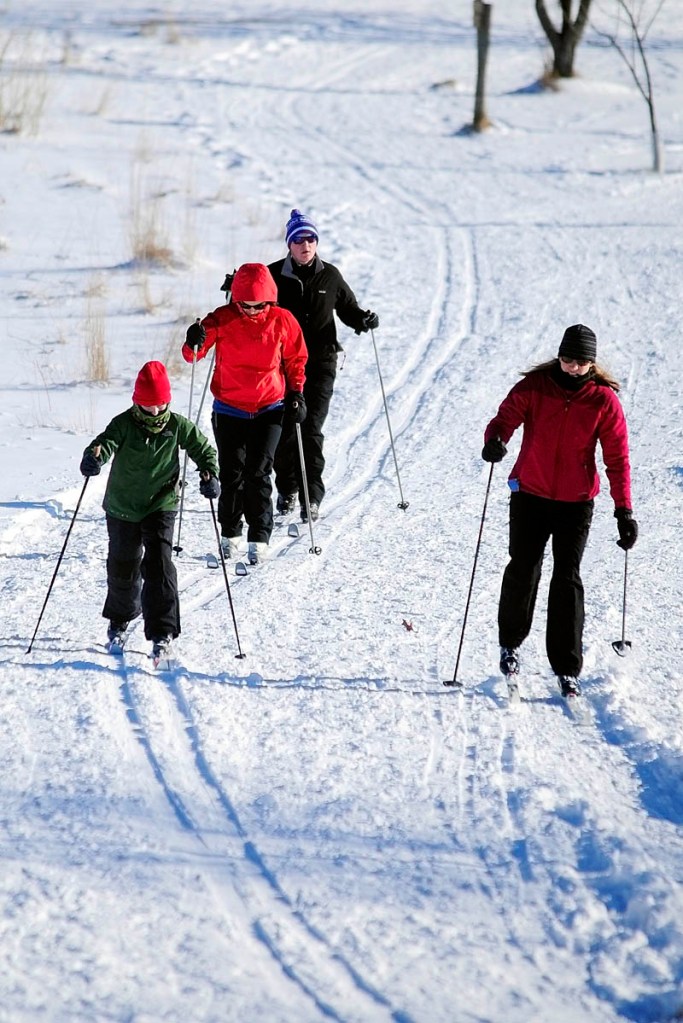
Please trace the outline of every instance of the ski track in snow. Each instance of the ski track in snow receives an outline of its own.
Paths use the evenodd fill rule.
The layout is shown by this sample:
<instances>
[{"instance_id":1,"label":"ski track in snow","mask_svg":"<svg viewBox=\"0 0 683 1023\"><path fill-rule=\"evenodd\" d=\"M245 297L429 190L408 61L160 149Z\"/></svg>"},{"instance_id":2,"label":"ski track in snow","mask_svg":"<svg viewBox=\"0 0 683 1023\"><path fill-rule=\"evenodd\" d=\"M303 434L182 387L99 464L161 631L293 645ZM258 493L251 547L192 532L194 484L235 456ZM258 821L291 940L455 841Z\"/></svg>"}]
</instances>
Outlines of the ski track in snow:
<instances>
[{"instance_id":1,"label":"ski track in snow","mask_svg":"<svg viewBox=\"0 0 683 1023\"><path fill-rule=\"evenodd\" d=\"M156 780L169 803L180 827L197 840L209 861L233 863L234 876L230 887L212 871L229 919L241 918L244 929L252 933L267 949L285 976L292 980L325 1018L350 1021L372 1018L411 1023L409 1014L393 1008L387 998L363 977L363 971L330 944L291 901L242 824L238 810L204 755L202 740L182 690L183 669L169 674L155 671L147 654L135 649L139 644L134 627L125 657L120 660L95 649L74 650L70 659L68 645L53 636L50 641L60 647L57 661L43 660L39 651L49 634L34 646L33 666L40 671L62 664L97 676L118 677L123 709ZM213 602L217 591L224 594L223 583L207 586L207 569L187 574L180 589L183 606L191 609L193 601L185 599L202 580L204 593L193 598L195 607ZM88 546L95 530L102 528L98 517L84 515L79 524L89 526L89 536L80 540ZM10 540L19 532L25 542L26 530L14 522L8 531ZM50 502L51 507L67 507L66 494L63 501ZM233 886L239 894L242 907L236 910ZM36 512L24 513L32 526L36 521Z\"/></svg>"},{"instance_id":2,"label":"ski track in snow","mask_svg":"<svg viewBox=\"0 0 683 1023\"><path fill-rule=\"evenodd\" d=\"M547 945L590 945L608 915L629 904L631 885L637 885L643 915L656 917L674 893L658 870L654 853L638 847L639 875L632 878L624 865L621 886L615 883L616 856L629 863L629 842L604 839L599 822L590 820L590 800L568 797L553 808L548 849L525 815L525 804L533 795L517 787L517 759L534 759L551 736L556 752L578 778L600 777L599 763L609 743L622 752L625 807L639 803L652 818L680 824L673 805L668 814L647 782L651 748L619 733L626 722L613 712L598 709L595 729L579 730L563 716L559 697L526 700L519 709L508 711L493 679L461 695L396 688L401 698L428 699L430 747L421 777L444 835L467 867L463 872L498 909L494 918L486 922L516 961L528 943L523 908L529 913L529 882L542 894L539 916ZM166 675L154 672L146 655L138 652L134 630L129 652L121 663L92 649L83 652L94 662L89 668L76 648L71 655L56 638L48 642L58 644L60 663L118 679L122 709L178 822L196 840L208 862L231 864L230 884L213 872L217 895L226 915L254 934L285 973L326 1018L345 1019L412 1019L409 1012L396 1009L294 904L241 821L239 809L211 765L184 686L195 674L185 668ZM207 569L192 570L183 578L182 605L212 603L217 587ZM85 515L87 534L74 544L73 558L82 559L100 522ZM443 797L440 779L451 777L456 795L455 813ZM555 867L557 831L570 853ZM554 1012L563 1013L562 992L549 983L545 998L560 997ZM69 494L56 496L47 514L69 506ZM535 797L551 801L554 789L548 782ZM51 667L35 650L33 668L40 671ZM586 986L600 990L603 982L588 977ZM27 536L14 521L9 534ZM35 530L36 511L24 513ZM542 967L552 974L552 952ZM639 773L643 784L639 794L633 786ZM203 685L212 677L198 672L197 679ZM253 586L259 575L238 585ZM484 947L490 935L476 937ZM533 719L542 714L543 727ZM596 1019L595 1006L586 1006Z\"/></svg>"},{"instance_id":3,"label":"ski track in snow","mask_svg":"<svg viewBox=\"0 0 683 1023\"><path fill-rule=\"evenodd\" d=\"M325 1016L337 1020L362 1020L371 1014L378 1019L382 1019L381 1008L388 1010L383 1018L408 1021L409 1017L391 1010L387 1002L307 921L304 915L294 907L242 824L236 807L207 761L191 709L182 691L182 669L164 673L164 686L156 686L144 707L128 665L128 654L122 660L122 699L155 774L181 825L192 833L213 858L243 864L236 872L235 887L239 890L247 912L245 927L250 927L271 953L285 974L293 980ZM218 841L222 829L215 821L215 803L236 836L230 841ZM168 721L156 743L152 736L154 722ZM165 712L157 705L169 696L173 706ZM156 744L162 751L164 766L154 751ZM233 898L225 909L234 912Z\"/></svg>"}]
</instances>

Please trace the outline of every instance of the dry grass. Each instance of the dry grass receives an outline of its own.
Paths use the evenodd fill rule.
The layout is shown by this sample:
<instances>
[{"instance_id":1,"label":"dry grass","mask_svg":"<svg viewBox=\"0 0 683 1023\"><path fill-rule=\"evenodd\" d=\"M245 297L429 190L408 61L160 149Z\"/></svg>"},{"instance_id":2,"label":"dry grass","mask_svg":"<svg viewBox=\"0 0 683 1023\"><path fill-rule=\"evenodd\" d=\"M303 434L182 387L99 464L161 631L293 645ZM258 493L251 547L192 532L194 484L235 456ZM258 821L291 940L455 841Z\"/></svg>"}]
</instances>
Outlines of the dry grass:
<instances>
[{"instance_id":1,"label":"dry grass","mask_svg":"<svg viewBox=\"0 0 683 1023\"><path fill-rule=\"evenodd\" d=\"M165 267L171 266L174 261L173 252L170 246L164 222L160 198L155 196L145 198L140 192L135 192L132 199L130 229L131 248L134 259L139 262Z\"/></svg>"},{"instance_id":2,"label":"dry grass","mask_svg":"<svg viewBox=\"0 0 683 1023\"><path fill-rule=\"evenodd\" d=\"M85 291L85 296L89 299L104 298L107 293L107 288L105 279L102 274L95 274L87 283Z\"/></svg>"},{"instance_id":3,"label":"dry grass","mask_svg":"<svg viewBox=\"0 0 683 1023\"><path fill-rule=\"evenodd\" d=\"M111 103L112 93L111 87L107 84L103 89L98 100L89 112L90 116L104 116L106 112L109 108Z\"/></svg>"},{"instance_id":4,"label":"dry grass","mask_svg":"<svg viewBox=\"0 0 683 1023\"><path fill-rule=\"evenodd\" d=\"M32 34L10 33L0 38L0 132L33 135L38 134L48 95L48 86L43 55L38 50Z\"/></svg>"},{"instance_id":5,"label":"dry grass","mask_svg":"<svg viewBox=\"0 0 683 1023\"><path fill-rule=\"evenodd\" d=\"M244 203L244 210L245 220L248 225L255 228L263 224L264 218L264 214L263 209L260 203L247 200Z\"/></svg>"},{"instance_id":6,"label":"dry grass","mask_svg":"<svg viewBox=\"0 0 683 1023\"><path fill-rule=\"evenodd\" d=\"M62 51L60 61L63 67L72 66L77 62L77 51L74 49L72 32L68 29L64 31L62 38Z\"/></svg>"},{"instance_id":7,"label":"dry grass","mask_svg":"<svg viewBox=\"0 0 683 1023\"><path fill-rule=\"evenodd\" d=\"M186 364L181 354L181 350L185 335L185 327L178 324L171 329L162 359L171 378L179 378L185 371Z\"/></svg>"},{"instance_id":8,"label":"dry grass","mask_svg":"<svg viewBox=\"0 0 683 1023\"><path fill-rule=\"evenodd\" d=\"M539 80L539 84L541 88L556 92L561 91L561 79L553 70L552 61L547 61L544 66L544 70Z\"/></svg>"},{"instance_id":9,"label":"dry grass","mask_svg":"<svg viewBox=\"0 0 683 1023\"><path fill-rule=\"evenodd\" d=\"M171 45L177 45L181 42L182 38L181 32L178 23L171 17L165 17L161 18L150 18L140 23L139 28L140 35L144 37L149 37L158 35L164 43Z\"/></svg>"},{"instance_id":10,"label":"dry grass","mask_svg":"<svg viewBox=\"0 0 683 1023\"><path fill-rule=\"evenodd\" d=\"M199 246L197 227L197 214L194 196L196 192L196 185L193 165L191 161L187 167L185 186L183 191L184 209L183 238L182 251L187 264L192 265L196 259Z\"/></svg>"},{"instance_id":11,"label":"dry grass","mask_svg":"<svg viewBox=\"0 0 683 1023\"><path fill-rule=\"evenodd\" d=\"M98 383L107 383L110 379L110 369L106 343L104 304L99 295L93 294L87 300L85 324L86 378L89 382Z\"/></svg>"},{"instance_id":12,"label":"dry grass","mask_svg":"<svg viewBox=\"0 0 683 1023\"><path fill-rule=\"evenodd\" d=\"M131 172L129 215L129 234L133 258L141 263L167 267L173 264L174 259L166 228L163 210L164 191L160 188L160 182L148 174L146 165L154 158L150 140L143 139L138 146Z\"/></svg>"}]
</instances>

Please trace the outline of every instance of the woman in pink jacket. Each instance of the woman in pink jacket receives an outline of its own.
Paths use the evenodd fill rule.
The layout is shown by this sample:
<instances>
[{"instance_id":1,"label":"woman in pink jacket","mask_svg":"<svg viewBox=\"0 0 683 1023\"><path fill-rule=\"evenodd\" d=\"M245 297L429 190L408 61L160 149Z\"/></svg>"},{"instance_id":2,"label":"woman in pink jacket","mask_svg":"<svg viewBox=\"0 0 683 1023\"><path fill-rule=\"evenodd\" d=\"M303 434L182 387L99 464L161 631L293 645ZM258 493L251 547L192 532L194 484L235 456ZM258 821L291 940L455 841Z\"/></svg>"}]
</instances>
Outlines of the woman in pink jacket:
<instances>
[{"instance_id":1,"label":"woman in pink jacket","mask_svg":"<svg viewBox=\"0 0 683 1023\"><path fill-rule=\"evenodd\" d=\"M628 551L636 542L638 531L631 509L629 452L626 422L617 394L619 386L596 362L597 345L595 332L578 323L566 329L556 358L531 369L511 390L486 428L482 456L488 462L499 462L506 453L506 444L518 426L523 426L522 448L509 476L510 489L509 562L503 575L498 614L501 672L507 677L519 673L518 649L530 631L546 544L552 536L553 571L549 589L546 634L546 654L564 697L579 695L583 656L584 594L580 566L592 519L594 498L600 490L595 455L599 441L614 504L619 536L618 545Z\"/></svg>"},{"instance_id":2,"label":"woman in pink jacket","mask_svg":"<svg viewBox=\"0 0 683 1023\"><path fill-rule=\"evenodd\" d=\"M292 314L276 305L278 289L266 265L254 263L241 266L234 276L231 300L188 328L182 352L184 360L203 359L215 345L216 357L210 388L214 397L212 421L218 451L221 491L218 507L223 549L228 556L235 556L246 518L249 562L256 564L265 556L273 525L271 478L274 454L280 437L284 416L301 423L306 413L303 392L307 351L300 325Z\"/></svg>"}]
</instances>

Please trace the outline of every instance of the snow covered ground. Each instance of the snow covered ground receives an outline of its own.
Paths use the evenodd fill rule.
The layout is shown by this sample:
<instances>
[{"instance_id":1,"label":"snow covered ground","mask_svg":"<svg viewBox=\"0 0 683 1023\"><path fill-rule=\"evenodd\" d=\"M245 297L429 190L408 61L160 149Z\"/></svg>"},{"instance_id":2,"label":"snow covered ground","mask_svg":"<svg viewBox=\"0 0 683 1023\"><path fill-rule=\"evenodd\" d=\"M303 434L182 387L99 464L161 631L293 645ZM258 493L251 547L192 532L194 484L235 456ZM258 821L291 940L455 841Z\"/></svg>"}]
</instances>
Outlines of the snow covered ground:
<instances>
[{"instance_id":1,"label":"snow covered ground","mask_svg":"<svg viewBox=\"0 0 683 1023\"><path fill-rule=\"evenodd\" d=\"M37 1021L430 1023L665 1023L683 1014L683 796L681 300L683 296L683 7L669 0L649 34L649 51L666 156L666 174L652 175L646 108L618 55L589 31L576 59L579 76L556 93L535 89L546 53L532 2L496 3L487 86L492 131L476 138L460 131L472 119L476 48L469 2L410 0L179 2L7 0L3 5L0 97L26 83L25 131L0 135L0 305L4 319L0 421L0 771L0 1021ZM26 652L83 485L77 466L85 443L130 401L135 374L148 358L164 359L173 374L175 408L188 410L191 371L178 357L186 325L221 303L224 272L243 262L283 256L283 226L294 205L312 214L321 232L320 255L339 265L363 305L379 312L377 340L407 511L402 510L371 339L340 330L347 355L327 425L328 493L314 541L275 536L270 564L231 585L244 660L238 660L223 578L204 564L215 543L211 516L191 474L178 564L183 628L176 674L155 675L139 625L123 665L104 652L104 475L89 484L32 652ZM642 536L629 558L627 658L617 659L610 644L621 637L623 568L609 494L600 495L585 564L587 603L585 692L594 720L580 728L564 714L543 654L545 590L524 653L523 706L510 712L497 671L496 604L506 553L508 460L494 472L461 664L464 696L442 687L454 668L489 469L480 459L483 428L520 371L555 354L564 327L580 320L597 330L600 359L621 381L632 446L634 508ZM105 353L107 383L93 382L87 359ZM134 239L153 241L157 260L135 258Z\"/></svg>"}]
</instances>

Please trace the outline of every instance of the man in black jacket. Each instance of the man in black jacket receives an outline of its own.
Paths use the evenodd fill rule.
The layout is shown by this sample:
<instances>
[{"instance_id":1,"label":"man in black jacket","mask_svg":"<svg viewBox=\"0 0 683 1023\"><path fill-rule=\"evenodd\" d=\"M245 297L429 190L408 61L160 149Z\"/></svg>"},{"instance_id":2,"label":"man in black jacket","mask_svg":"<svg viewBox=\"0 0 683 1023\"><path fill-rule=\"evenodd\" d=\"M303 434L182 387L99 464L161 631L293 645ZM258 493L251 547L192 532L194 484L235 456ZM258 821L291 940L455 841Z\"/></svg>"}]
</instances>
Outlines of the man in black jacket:
<instances>
[{"instance_id":1,"label":"man in black jacket","mask_svg":"<svg viewBox=\"0 0 683 1023\"><path fill-rule=\"evenodd\" d=\"M289 254L268 266L277 286L279 305L289 310L297 319L302 329L308 350L304 396L307 413L301 429L312 520L318 519L319 506L326 491L322 477L325 463L323 452L324 437L322 429L330 407L337 367L337 353L342 350L337 340L334 313L358 334L378 327L379 321L376 313L360 308L353 292L334 265L322 261L317 253L318 231L309 217L294 208L286 227L285 238ZM274 463L278 513L290 514L299 498L302 520L306 522L306 509L294 422L286 419Z\"/></svg>"}]
</instances>

